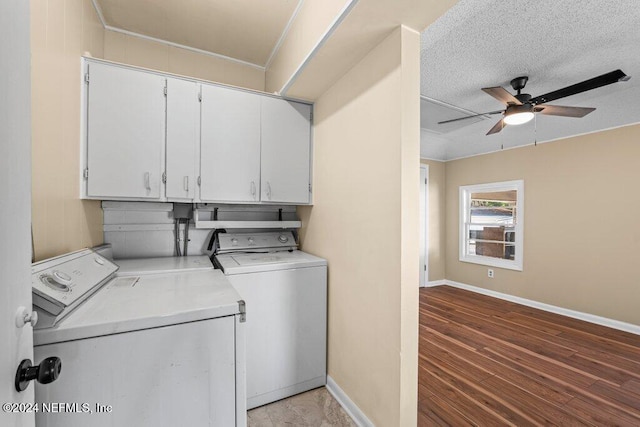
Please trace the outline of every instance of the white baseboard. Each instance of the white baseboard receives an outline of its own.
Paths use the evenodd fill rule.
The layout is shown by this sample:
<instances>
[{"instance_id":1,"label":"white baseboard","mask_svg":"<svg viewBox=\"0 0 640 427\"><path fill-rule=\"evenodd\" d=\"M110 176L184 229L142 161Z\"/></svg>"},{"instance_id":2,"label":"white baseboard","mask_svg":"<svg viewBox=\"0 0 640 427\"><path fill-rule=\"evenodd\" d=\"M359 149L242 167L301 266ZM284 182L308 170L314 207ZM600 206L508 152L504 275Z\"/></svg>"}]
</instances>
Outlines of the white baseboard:
<instances>
[{"instance_id":1,"label":"white baseboard","mask_svg":"<svg viewBox=\"0 0 640 427\"><path fill-rule=\"evenodd\" d=\"M466 284L445 279L436 284L430 286L446 285L493 297L546 311L573 318L600 325L627 332L640 335L640 326L587 313L577 311L544 303L515 296Z\"/></svg>"},{"instance_id":2,"label":"white baseboard","mask_svg":"<svg viewBox=\"0 0 640 427\"><path fill-rule=\"evenodd\" d=\"M428 281L423 285L420 286L422 287L431 287L443 285L445 284L445 280L443 279L439 279L441 280Z\"/></svg>"},{"instance_id":3,"label":"white baseboard","mask_svg":"<svg viewBox=\"0 0 640 427\"><path fill-rule=\"evenodd\" d=\"M326 387L329 392L333 396L352 419L359 427L374 427L374 425L366 416L330 376L327 376L327 382Z\"/></svg>"}]
</instances>

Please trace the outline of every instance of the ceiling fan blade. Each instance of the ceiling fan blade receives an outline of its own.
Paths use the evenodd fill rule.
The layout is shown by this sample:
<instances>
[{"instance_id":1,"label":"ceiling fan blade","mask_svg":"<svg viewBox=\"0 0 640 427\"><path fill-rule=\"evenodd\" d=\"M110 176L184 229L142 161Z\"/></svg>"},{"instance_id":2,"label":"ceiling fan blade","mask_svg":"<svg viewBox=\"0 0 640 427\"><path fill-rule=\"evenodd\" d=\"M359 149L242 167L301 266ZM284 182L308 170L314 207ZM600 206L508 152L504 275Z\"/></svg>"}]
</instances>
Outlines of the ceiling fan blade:
<instances>
[{"instance_id":1,"label":"ceiling fan blade","mask_svg":"<svg viewBox=\"0 0 640 427\"><path fill-rule=\"evenodd\" d=\"M458 121L476 117L480 116L496 114L505 112L503 111L505 110L499 110L495 111L489 112L484 113L467 116L448 120L444 121L438 122L438 124L444 124Z\"/></svg>"},{"instance_id":2,"label":"ceiling fan blade","mask_svg":"<svg viewBox=\"0 0 640 427\"><path fill-rule=\"evenodd\" d=\"M482 90L491 96L507 105L511 104L516 105L522 105L522 102L516 98L510 93L502 87L491 87L487 88L482 88Z\"/></svg>"},{"instance_id":3,"label":"ceiling fan blade","mask_svg":"<svg viewBox=\"0 0 640 427\"><path fill-rule=\"evenodd\" d=\"M630 77L620 70L616 70L588 80L542 95L536 97L529 100L533 104L540 104L553 101L559 99L594 89L621 81L627 81Z\"/></svg>"},{"instance_id":4,"label":"ceiling fan blade","mask_svg":"<svg viewBox=\"0 0 640 427\"><path fill-rule=\"evenodd\" d=\"M550 105L542 105L534 108L535 111L545 115L549 115L558 116L580 118L585 116L595 110L595 108L579 107L573 107Z\"/></svg>"},{"instance_id":5,"label":"ceiling fan blade","mask_svg":"<svg viewBox=\"0 0 640 427\"><path fill-rule=\"evenodd\" d=\"M489 135L497 133L501 131L506 125L501 118L489 131L486 135Z\"/></svg>"}]
</instances>

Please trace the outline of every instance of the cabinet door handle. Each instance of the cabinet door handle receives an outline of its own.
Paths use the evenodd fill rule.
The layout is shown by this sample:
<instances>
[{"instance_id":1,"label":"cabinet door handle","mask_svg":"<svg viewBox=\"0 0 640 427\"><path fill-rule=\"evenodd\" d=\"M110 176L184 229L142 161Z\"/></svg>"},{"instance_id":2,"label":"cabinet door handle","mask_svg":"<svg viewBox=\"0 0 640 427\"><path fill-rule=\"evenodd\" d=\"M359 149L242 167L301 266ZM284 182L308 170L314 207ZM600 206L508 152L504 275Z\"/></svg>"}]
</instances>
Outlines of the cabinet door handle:
<instances>
[{"instance_id":1,"label":"cabinet door handle","mask_svg":"<svg viewBox=\"0 0 640 427\"><path fill-rule=\"evenodd\" d=\"M252 195L254 200L256 199L256 188L255 181L251 181L251 185L250 189L251 195Z\"/></svg>"},{"instance_id":2,"label":"cabinet door handle","mask_svg":"<svg viewBox=\"0 0 640 427\"><path fill-rule=\"evenodd\" d=\"M266 185L266 194L268 199L271 200L271 189L270 182L267 182Z\"/></svg>"},{"instance_id":3,"label":"cabinet door handle","mask_svg":"<svg viewBox=\"0 0 640 427\"><path fill-rule=\"evenodd\" d=\"M189 192L189 177L184 175L183 182L184 191Z\"/></svg>"},{"instance_id":4,"label":"cabinet door handle","mask_svg":"<svg viewBox=\"0 0 640 427\"><path fill-rule=\"evenodd\" d=\"M144 176L145 188L149 191L151 191L150 178L150 172L145 172Z\"/></svg>"}]
</instances>

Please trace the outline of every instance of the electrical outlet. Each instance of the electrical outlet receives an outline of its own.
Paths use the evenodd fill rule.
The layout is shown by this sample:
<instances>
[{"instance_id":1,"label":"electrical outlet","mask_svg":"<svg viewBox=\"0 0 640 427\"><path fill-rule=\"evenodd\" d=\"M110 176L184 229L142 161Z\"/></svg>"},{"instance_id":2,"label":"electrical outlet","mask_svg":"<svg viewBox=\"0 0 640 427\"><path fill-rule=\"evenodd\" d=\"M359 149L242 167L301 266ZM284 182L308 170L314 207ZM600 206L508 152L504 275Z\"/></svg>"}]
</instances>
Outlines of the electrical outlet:
<instances>
[{"instance_id":1,"label":"electrical outlet","mask_svg":"<svg viewBox=\"0 0 640 427\"><path fill-rule=\"evenodd\" d=\"M492 269L488 269L488 277L490 278L494 278L494 270Z\"/></svg>"}]
</instances>

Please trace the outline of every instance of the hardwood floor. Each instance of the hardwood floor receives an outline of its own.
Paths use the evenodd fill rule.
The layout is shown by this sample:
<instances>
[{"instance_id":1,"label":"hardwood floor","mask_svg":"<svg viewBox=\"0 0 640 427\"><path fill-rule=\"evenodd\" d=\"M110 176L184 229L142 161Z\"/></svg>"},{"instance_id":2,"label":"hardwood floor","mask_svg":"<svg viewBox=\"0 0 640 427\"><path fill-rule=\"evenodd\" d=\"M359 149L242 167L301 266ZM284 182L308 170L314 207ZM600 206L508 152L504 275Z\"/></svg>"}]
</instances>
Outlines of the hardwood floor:
<instances>
[{"instance_id":1,"label":"hardwood floor","mask_svg":"<svg viewBox=\"0 0 640 427\"><path fill-rule=\"evenodd\" d=\"M420 289L420 333L418 425L425 426L557 425L562 426L640 426L640 336L616 330L447 286Z\"/></svg>"}]
</instances>

